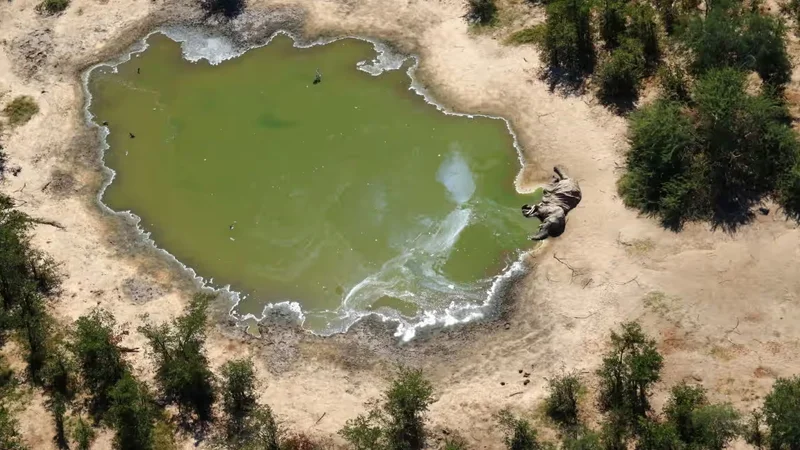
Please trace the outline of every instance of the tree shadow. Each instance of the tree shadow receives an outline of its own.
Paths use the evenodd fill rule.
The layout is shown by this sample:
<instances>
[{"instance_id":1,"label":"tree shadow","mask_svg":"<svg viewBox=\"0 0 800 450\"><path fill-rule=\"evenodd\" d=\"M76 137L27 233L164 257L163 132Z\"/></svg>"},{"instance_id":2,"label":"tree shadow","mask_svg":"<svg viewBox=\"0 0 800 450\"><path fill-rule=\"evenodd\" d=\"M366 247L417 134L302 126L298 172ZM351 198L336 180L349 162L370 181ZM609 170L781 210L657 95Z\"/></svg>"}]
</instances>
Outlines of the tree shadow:
<instances>
[{"instance_id":1,"label":"tree shadow","mask_svg":"<svg viewBox=\"0 0 800 450\"><path fill-rule=\"evenodd\" d=\"M564 96L579 96L586 93L586 79L589 72L581 72L569 71L555 67L547 67L542 69L539 75L540 80L546 82L550 93L558 93Z\"/></svg>"},{"instance_id":2,"label":"tree shadow","mask_svg":"<svg viewBox=\"0 0 800 450\"><path fill-rule=\"evenodd\" d=\"M606 95L598 94L598 98L601 104L616 114L622 116L624 116L630 113L634 110L639 99L638 91L634 91L626 94L610 95Z\"/></svg>"}]
</instances>

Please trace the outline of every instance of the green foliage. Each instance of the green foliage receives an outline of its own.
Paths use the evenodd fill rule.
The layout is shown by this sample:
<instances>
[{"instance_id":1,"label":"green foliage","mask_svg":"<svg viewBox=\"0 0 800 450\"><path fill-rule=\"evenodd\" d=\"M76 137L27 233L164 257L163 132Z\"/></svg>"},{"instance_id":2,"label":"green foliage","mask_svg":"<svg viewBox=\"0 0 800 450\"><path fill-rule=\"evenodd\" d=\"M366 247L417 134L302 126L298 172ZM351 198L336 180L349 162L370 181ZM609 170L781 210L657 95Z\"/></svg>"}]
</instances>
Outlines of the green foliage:
<instances>
[{"instance_id":1,"label":"green foliage","mask_svg":"<svg viewBox=\"0 0 800 450\"><path fill-rule=\"evenodd\" d=\"M96 436L96 432L92 427L90 423L83 419L84 418L79 416L73 427L72 436L77 446L77 450L89 450Z\"/></svg>"},{"instance_id":2,"label":"green foliage","mask_svg":"<svg viewBox=\"0 0 800 450\"><path fill-rule=\"evenodd\" d=\"M689 443L694 442L698 433L696 425L694 424L693 417L695 410L708 404L705 391L701 386L690 386L684 382L673 387L668 401L664 408L664 412L667 419L674 427L682 441Z\"/></svg>"},{"instance_id":3,"label":"green foliage","mask_svg":"<svg viewBox=\"0 0 800 450\"><path fill-rule=\"evenodd\" d=\"M309 437L304 434L300 433L298 434L294 434L281 442L281 450L317 450L322 448ZM466 450L466 446L462 448L456 447L451 450Z\"/></svg>"},{"instance_id":4,"label":"green foliage","mask_svg":"<svg viewBox=\"0 0 800 450\"><path fill-rule=\"evenodd\" d=\"M788 113L782 102L770 94L750 95L745 91L745 75L732 69L707 71L695 84L690 110L684 105L669 101L658 101L631 116L630 139L631 147L627 159L628 172L620 180L620 192L626 204L647 213L660 216L665 226L678 230L686 220L709 220L727 227L733 227L748 220L750 208L766 196L774 196L791 212L798 201L794 195L791 171L798 163L798 145L794 131L787 124Z\"/></svg>"},{"instance_id":5,"label":"green foliage","mask_svg":"<svg viewBox=\"0 0 800 450\"><path fill-rule=\"evenodd\" d=\"M611 348L604 358L601 368L597 371L600 381L599 408L604 412L612 413L620 422L635 427L639 420L650 410L649 399L650 389L654 383L660 379L660 373L663 363L663 359L656 349L655 341L644 334L638 323L629 322L621 324L621 333L611 332Z\"/></svg>"},{"instance_id":6,"label":"green foliage","mask_svg":"<svg viewBox=\"0 0 800 450\"><path fill-rule=\"evenodd\" d=\"M444 445L443 450L468 450L469 447L465 440L461 438L456 437L452 438L446 440Z\"/></svg>"},{"instance_id":7,"label":"green foliage","mask_svg":"<svg viewBox=\"0 0 800 450\"><path fill-rule=\"evenodd\" d=\"M661 423L646 419L641 419L639 427L639 438L636 444L636 450L682 450L686 447L681 440L673 423Z\"/></svg>"},{"instance_id":8,"label":"green foliage","mask_svg":"<svg viewBox=\"0 0 800 450\"><path fill-rule=\"evenodd\" d=\"M628 9L630 20L627 35L638 42L641 47L648 68L653 68L658 62L661 56L655 10L648 3L634 3Z\"/></svg>"},{"instance_id":9,"label":"green foliage","mask_svg":"<svg viewBox=\"0 0 800 450\"><path fill-rule=\"evenodd\" d=\"M221 15L229 19L235 18L237 16L243 11L246 5L245 0L200 0L201 7L210 15Z\"/></svg>"},{"instance_id":10,"label":"green foliage","mask_svg":"<svg viewBox=\"0 0 800 450\"><path fill-rule=\"evenodd\" d=\"M638 41L631 39L625 39L620 47L612 51L611 55L600 65L598 76L599 87L598 96L605 101L613 101L623 98L631 98L637 95L639 83L644 75L646 61L641 46Z\"/></svg>"},{"instance_id":11,"label":"green foliage","mask_svg":"<svg viewBox=\"0 0 800 450\"><path fill-rule=\"evenodd\" d=\"M570 75L579 75L593 71L595 58L590 21L590 4L588 0L553 0L546 5L546 24L541 54L542 60L552 71L565 72Z\"/></svg>"},{"instance_id":12,"label":"green foliage","mask_svg":"<svg viewBox=\"0 0 800 450\"><path fill-rule=\"evenodd\" d=\"M420 370L400 368L398 374L385 394L381 403L367 414L348 421L346 426L338 433L344 438L357 450L375 450L379 449L398 450L418 450L424 448L426 436L424 415L432 402L433 390L431 383L425 378Z\"/></svg>"},{"instance_id":13,"label":"green foliage","mask_svg":"<svg viewBox=\"0 0 800 450\"><path fill-rule=\"evenodd\" d=\"M537 431L533 429L528 421L514 416L509 410L503 410L498 415L498 421L505 431L505 437L504 442L508 450L539 450L543 448L537 437Z\"/></svg>"},{"instance_id":14,"label":"green foliage","mask_svg":"<svg viewBox=\"0 0 800 450\"><path fill-rule=\"evenodd\" d=\"M146 337L150 345L152 358L156 365L156 379L162 396L169 402L177 404L181 416L187 420L192 413L201 424L210 421L212 417L212 407L215 400L214 377L210 369L204 348L208 304L212 297L205 294L196 294L191 301L185 313L170 324L155 325L150 323L138 328L140 332Z\"/></svg>"},{"instance_id":15,"label":"green foliage","mask_svg":"<svg viewBox=\"0 0 800 450\"><path fill-rule=\"evenodd\" d=\"M509 36L507 42L513 45L520 45L532 43L533 44L542 45L544 41L547 32L545 23L531 27L526 28L516 32Z\"/></svg>"},{"instance_id":16,"label":"green foliage","mask_svg":"<svg viewBox=\"0 0 800 450\"><path fill-rule=\"evenodd\" d=\"M765 82L778 86L788 83L791 73L791 63L786 50L785 27L779 18L767 15L756 9L744 9L743 4L733 1L724 1L712 7L705 17L693 15L682 38L687 47L691 50L693 59L691 67L697 75L713 69L729 67L741 70L752 70L757 72Z\"/></svg>"},{"instance_id":17,"label":"green foliage","mask_svg":"<svg viewBox=\"0 0 800 450\"><path fill-rule=\"evenodd\" d=\"M689 79L683 68L679 65L665 65L660 68L658 72L658 79L662 94L662 98L672 101L685 103L690 100L689 85Z\"/></svg>"},{"instance_id":18,"label":"green foliage","mask_svg":"<svg viewBox=\"0 0 800 450\"><path fill-rule=\"evenodd\" d=\"M109 397L111 402L109 412L111 423L116 432L114 443L114 448L120 450L148 450L153 448L154 440L154 425L156 417L156 412L152 397L146 386L135 378L127 371L109 393Z\"/></svg>"},{"instance_id":19,"label":"green foliage","mask_svg":"<svg viewBox=\"0 0 800 450\"><path fill-rule=\"evenodd\" d=\"M727 447L729 443L735 439L740 433L740 414L729 404L711 404L699 408L693 412L692 417L693 427L696 431L697 435L690 443L697 447L710 450L721 450Z\"/></svg>"},{"instance_id":20,"label":"green foliage","mask_svg":"<svg viewBox=\"0 0 800 450\"><path fill-rule=\"evenodd\" d=\"M52 413L54 420L56 433L53 440L57 447L62 450L69 450L69 444L66 429L66 404L64 399L61 395L56 395L51 397L47 404L48 408Z\"/></svg>"},{"instance_id":21,"label":"green foliage","mask_svg":"<svg viewBox=\"0 0 800 450\"><path fill-rule=\"evenodd\" d=\"M578 413L578 400L582 387L581 382L577 374L572 373L552 377L548 382L549 395L545 400L545 412L551 419L563 427L573 427L579 424Z\"/></svg>"},{"instance_id":22,"label":"green foliage","mask_svg":"<svg viewBox=\"0 0 800 450\"><path fill-rule=\"evenodd\" d=\"M244 450L281 450L280 441L281 432L269 406L259 406L251 416L247 434L248 439L242 448Z\"/></svg>"},{"instance_id":23,"label":"green foliage","mask_svg":"<svg viewBox=\"0 0 800 450\"><path fill-rule=\"evenodd\" d=\"M574 433L567 433L562 443L561 450L600 450L602 448L602 443L599 434L588 429L581 429Z\"/></svg>"},{"instance_id":24,"label":"green foliage","mask_svg":"<svg viewBox=\"0 0 800 450\"><path fill-rule=\"evenodd\" d=\"M178 450L178 447L175 438L177 431L173 425L167 422L163 417L155 422L153 430L153 450Z\"/></svg>"},{"instance_id":25,"label":"green foliage","mask_svg":"<svg viewBox=\"0 0 800 450\"><path fill-rule=\"evenodd\" d=\"M0 448L7 450L26 450L27 448L23 442L18 430L18 425L17 421L3 402L0 402Z\"/></svg>"},{"instance_id":26,"label":"green foliage","mask_svg":"<svg viewBox=\"0 0 800 450\"><path fill-rule=\"evenodd\" d=\"M258 406L257 401L257 382L252 361L248 359L228 361L222 368L221 387L222 407L224 418L225 440L230 442L243 435L249 418Z\"/></svg>"},{"instance_id":27,"label":"green foliage","mask_svg":"<svg viewBox=\"0 0 800 450\"><path fill-rule=\"evenodd\" d=\"M2 112L8 117L8 122L12 127L26 124L39 110L39 107L33 98L29 96L18 96L8 103Z\"/></svg>"},{"instance_id":28,"label":"green foliage","mask_svg":"<svg viewBox=\"0 0 800 450\"><path fill-rule=\"evenodd\" d=\"M82 378L84 387L91 396L91 411L96 420L102 418L110 406L110 396L112 388L121 380L128 370L127 364L123 359L120 351L116 344L117 338L115 318L107 311L96 309L90 313L77 319L70 350L75 354Z\"/></svg>"},{"instance_id":29,"label":"green foliage","mask_svg":"<svg viewBox=\"0 0 800 450\"><path fill-rule=\"evenodd\" d=\"M780 378L776 380L771 391L765 399L763 409L765 421L769 430L769 447L773 449L786 449L793 450L800 449L800 375L793 378Z\"/></svg>"},{"instance_id":30,"label":"green foliage","mask_svg":"<svg viewBox=\"0 0 800 450\"><path fill-rule=\"evenodd\" d=\"M619 46L626 30L627 22L627 18L625 13L626 5L626 0L603 0L600 13L599 26L600 36L603 40L607 49L613 49Z\"/></svg>"},{"instance_id":31,"label":"green foliage","mask_svg":"<svg viewBox=\"0 0 800 450\"><path fill-rule=\"evenodd\" d=\"M783 207L786 214L790 217L800 221L800 157L798 157L798 161L793 168L782 176L777 187L776 201Z\"/></svg>"},{"instance_id":32,"label":"green foliage","mask_svg":"<svg viewBox=\"0 0 800 450\"><path fill-rule=\"evenodd\" d=\"M56 14L65 10L70 5L70 0L43 0L36 8L40 13L51 14Z\"/></svg>"},{"instance_id":33,"label":"green foliage","mask_svg":"<svg viewBox=\"0 0 800 450\"><path fill-rule=\"evenodd\" d=\"M497 14L497 7L494 0L467 0L466 5L466 9L467 11L464 17L470 24L485 25L490 25L495 21Z\"/></svg>"},{"instance_id":34,"label":"green foliage","mask_svg":"<svg viewBox=\"0 0 800 450\"><path fill-rule=\"evenodd\" d=\"M600 436L601 448L605 450L628 450L628 440L631 435L628 419L622 412L611 411L606 417L601 426Z\"/></svg>"}]
</instances>

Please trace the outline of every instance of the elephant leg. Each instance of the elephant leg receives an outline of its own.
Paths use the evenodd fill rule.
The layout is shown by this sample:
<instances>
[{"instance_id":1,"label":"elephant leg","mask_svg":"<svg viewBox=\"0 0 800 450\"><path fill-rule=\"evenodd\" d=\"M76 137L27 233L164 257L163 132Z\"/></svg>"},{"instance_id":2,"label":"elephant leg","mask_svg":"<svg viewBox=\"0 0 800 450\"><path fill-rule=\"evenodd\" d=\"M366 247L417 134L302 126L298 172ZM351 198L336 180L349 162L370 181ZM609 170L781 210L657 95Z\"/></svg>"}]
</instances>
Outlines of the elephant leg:
<instances>
[{"instance_id":1,"label":"elephant leg","mask_svg":"<svg viewBox=\"0 0 800 450\"><path fill-rule=\"evenodd\" d=\"M540 241L545 239L549 237L548 227L547 227L544 222L541 226L540 224L539 230L536 234L529 236L529 239L533 241Z\"/></svg>"}]
</instances>

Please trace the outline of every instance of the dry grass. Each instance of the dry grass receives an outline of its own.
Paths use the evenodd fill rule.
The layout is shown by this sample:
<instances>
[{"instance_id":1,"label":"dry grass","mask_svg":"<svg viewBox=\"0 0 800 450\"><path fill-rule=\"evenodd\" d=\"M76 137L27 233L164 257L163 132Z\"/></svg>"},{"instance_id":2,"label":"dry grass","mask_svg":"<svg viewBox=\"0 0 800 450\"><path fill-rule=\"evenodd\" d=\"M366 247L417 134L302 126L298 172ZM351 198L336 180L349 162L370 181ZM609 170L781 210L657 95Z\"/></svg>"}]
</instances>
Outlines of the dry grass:
<instances>
[{"instance_id":1,"label":"dry grass","mask_svg":"<svg viewBox=\"0 0 800 450\"><path fill-rule=\"evenodd\" d=\"M35 114L39 112L39 107L33 98L29 96L18 96L8 103L2 112L7 116L9 124L13 127L23 125L29 121Z\"/></svg>"}]
</instances>

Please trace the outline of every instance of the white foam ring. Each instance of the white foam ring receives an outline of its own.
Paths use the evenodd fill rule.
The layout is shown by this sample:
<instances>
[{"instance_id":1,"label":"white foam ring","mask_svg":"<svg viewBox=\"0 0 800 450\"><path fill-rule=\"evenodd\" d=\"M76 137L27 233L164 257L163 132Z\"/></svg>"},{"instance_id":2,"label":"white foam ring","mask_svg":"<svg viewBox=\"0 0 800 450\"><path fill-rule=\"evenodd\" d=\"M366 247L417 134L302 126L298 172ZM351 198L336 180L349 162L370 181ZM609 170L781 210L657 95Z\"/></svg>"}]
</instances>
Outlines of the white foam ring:
<instances>
[{"instance_id":1,"label":"white foam ring","mask_svg":"<svg viewBox=\"0 0 800 450\"><path fill-rule=\"evenodd\" d=\"M372 43L377 55L372 61L360 61L356 68L377 77L384 72L402 68L408 59L414 60L407 70L411 83L409 89L422 97L428 103L444 114L471 118L478 117L503 120L512 138L521 168L515 180L515 187L518 193L531 193L534 189L522 190L520 184L524 159L518 138L507 119L491 115L461 113L450 110L435 101L414 76L419 63L419 56L399 54L380 41L360 36L345 36L302 43L300 39L286 31L277 31L261 45L243 46L224 36L212 34L200 29L182 26L171 26L155 30L133 45L121 56L88 68L81 76L85 98L84 113L88 126L97 128L101 137L100 156L106 180L95 197L102 210L132 222L144 242L186 271L199 287L227 296L233 302L228 314L240 321L250 319L260 321L278 312L301 325L305 322L306 316L299 303L289 300L267 304L259 317L252 314L241 315L236 310L238 305L245 297L228 286L215 286L212 279L205 279L166 250L159 247L141 225L141 218L130 211L114 211L101 201L106 189L114 180L116 172L105 164L105 154L109 147L107 140L109 129L96 123L90 109L92 97L89 87L89 79L94 70L105 67L115 71L117 66L146 50L150 36L160 33L181 44L183 58L192 62L204 60L214 65L239 56L252 49L268 45L276 35L285 35L291 38L298 49L328 44L343 39L356 39ZM328 335L343 332L365 317L376 316L385 322L392 321L398 324L395 336L406 342L412 339L423 329L460 324L488 317L499 300L498 295L508 283L528 270L524 260L527 252L521 252L517 260L507 266L492 282L481 303L454 301L442 311L426 310L411 322L395 311L368 312L347 307L361 290L375 282L375 276L367 278L353 288L346 296L341 307L335 311L321 311L336 317L335 325L317 334ZM475 188L468 166L456 151L441 167L436 177L447 188L455 202L460 205L470 198ZM445 220L437 233L426 242L426 251L435 253L449 250L460 232L469 222L470 210L457 208ZM407 290L391 289L393 296L403 299L415 298L415 293ZM403 254L385 264L402 266L413 255ZM447 288L447 281L439 276L438 283L442 283L441 289ZM373 286L382 286L380 281Z\"/></svg>"}]
</instances>

